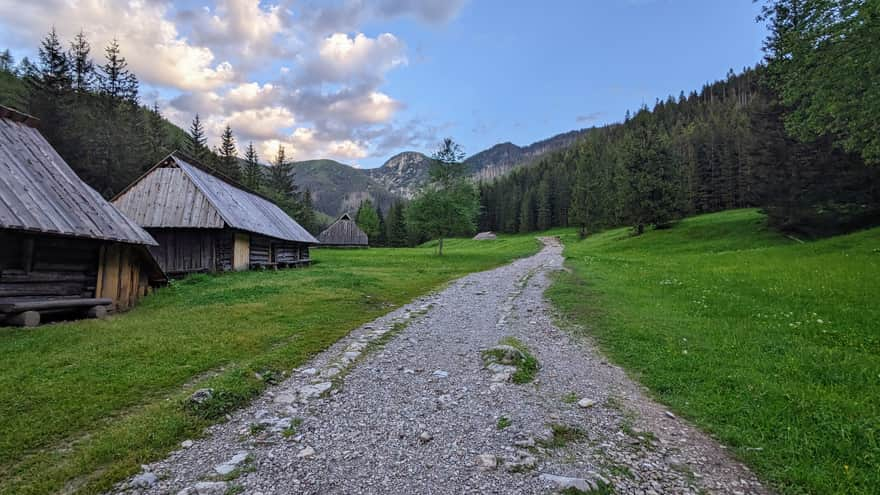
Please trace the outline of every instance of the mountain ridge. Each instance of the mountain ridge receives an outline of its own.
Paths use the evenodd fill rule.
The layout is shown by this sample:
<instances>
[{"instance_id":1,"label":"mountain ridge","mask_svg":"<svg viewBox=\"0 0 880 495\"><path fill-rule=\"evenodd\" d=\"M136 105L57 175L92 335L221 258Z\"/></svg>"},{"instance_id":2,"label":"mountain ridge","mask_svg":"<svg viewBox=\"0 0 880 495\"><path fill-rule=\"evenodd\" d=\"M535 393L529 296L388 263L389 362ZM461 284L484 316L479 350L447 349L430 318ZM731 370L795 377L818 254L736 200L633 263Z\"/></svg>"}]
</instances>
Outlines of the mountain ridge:
<instances>
[{"instance_id":1,"label":"mountain ridge","mask_svg":"<svg viewBox=\"0 0 880 495\"><path fill-rule=\"evenodd\" d=\"M392 156L380 166L372 169L361 169L334 160L322 159L294 162L294 170L301 189L308 188L312 191L316 209L330 216L337 216L346 211L356 210L361 201L368 199L386 211L396 198L411 199L422 185L427 182L432 159L423 153L415 151L403 151ZM561 133L525 146L520 146L508 141L496 144L463 160L469 175L476 180L494 180L521 166L526 166L549 153L569 147L591 129L580 129Z\"/></svg>"}]
</instances>

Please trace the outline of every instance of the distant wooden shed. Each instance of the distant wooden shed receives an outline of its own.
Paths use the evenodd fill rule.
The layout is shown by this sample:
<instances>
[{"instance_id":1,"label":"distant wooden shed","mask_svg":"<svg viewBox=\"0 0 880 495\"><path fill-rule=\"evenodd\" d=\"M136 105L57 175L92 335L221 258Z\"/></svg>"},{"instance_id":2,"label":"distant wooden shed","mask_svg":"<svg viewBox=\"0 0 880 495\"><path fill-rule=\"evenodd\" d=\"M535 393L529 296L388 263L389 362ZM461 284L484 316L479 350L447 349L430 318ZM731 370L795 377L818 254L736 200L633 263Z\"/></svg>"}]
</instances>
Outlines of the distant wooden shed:
<instances>
[{"instance_id":1,"label":"distant wooden shed","mask_svg":"<svg viewBox=\"0 0 880 495\"><path fill-rule=\"evenodd\" d=\"M101 316L108 310L127 309L148 292L150 287L165 281L165 277L146 247L156 245L156 241L144 230L114 207L78 177L34 126L39 120L0 105L0 323L30 326L38 324L48 313Z\"/></svg>"},{"instance_id":2,"label":"distant wooden shed","mask_svg":"<svg viewBox=\"0 0 880 495\"><path fill-rule=\"evenodd\" d=\"M367 234L362 231L348 213L345 213L324 231L319 234L318 239L323 247L368 247L369 241Z\"/></svg>"},{"instance_id":3,"label":"distant wooden shed","mask_svg":"<svg viewBox=\"0 0 880 495\"><path fill-rule=\"evenodd\" d=\"M309 247L319 242L277 205L179 152L174 152L153 167L114 198L113 204L153 235L160 245L150 249L165 272L176 277L195 272L209 272L266 268L305 266L310 263Z\"/></svg>"}]
</instances>

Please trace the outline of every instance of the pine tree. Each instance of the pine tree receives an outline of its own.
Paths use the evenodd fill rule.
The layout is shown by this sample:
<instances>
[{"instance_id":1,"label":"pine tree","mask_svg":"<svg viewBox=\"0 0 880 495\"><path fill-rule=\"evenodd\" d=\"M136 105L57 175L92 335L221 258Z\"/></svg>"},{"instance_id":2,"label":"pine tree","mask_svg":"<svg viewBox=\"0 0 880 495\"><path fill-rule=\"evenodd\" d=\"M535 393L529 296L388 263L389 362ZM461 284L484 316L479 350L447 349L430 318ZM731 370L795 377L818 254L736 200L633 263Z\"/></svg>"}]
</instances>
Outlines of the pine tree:
<instances>
[{"instance_id":1,"label":"pine tree","mask_svg":"<svg viewBox=\"0 0 880 495\"><path fill-rule=\"evenodd\" d=\"M207 146L207 140L203 125L201 122L199 114L196 114L192 122L189 132L186 149L187 154L199 161L204 162L208 160L210 153Z\"/></svg>"},{"instance_id":2,"label":"pine tree","mask_svg":"<svg viewBox=\"0 0 880 495\"><path fill-rule=\"evenodd\" d=\"M590 222L588 207L588 177L585 163L579 163L577 166L575 180L571 195L571 205L569 211L569 224L577 227L579 235L583 239L587 233L587 227Z\"/></svg>"},{"instance_id":3,"label":"pine tree","mask_svg":"<svg viewBox=\"0 0 880 495\"><path fill-rule=\"evenodd\" d=\"M269 181L268 186L278 194L288 200L295 200L298 189L294 182L292 163L287 160L284 145L279 145L275 158L270 168Z\"/></svg>"},{"instance_id":4,"label":"pine tree","mask_svg":"<svg viewBox=\"0 0 880 495\"><path fill-rule=\"evenodd\" d=\"M118 42L115 38L105 49L106 63L100 67L99 80L99 86L101 91L112 103L125 102L137 104L138 98L138 81L135 75L129 71L127 61L121 54Z\"/></svg>"},{"instance_id":5,"label":"pine tree","mask_svg":"<svg viewBox=\"0 0 880 495\"><path fill-rule=\"evenodd\" d=\"M52 95L57 96L67 92L71 89L70 66L70 62L60 42L54 26L49 34L44 38L38 51L40 63L40 79L41 89Z\"/></svg>"},{"instance_id":6,"label":"pine tree","mask_svg":"<svg viewBox=\"0 0 880 495\"><path fill-rule=\"evenodd\" d=\"M401 201L397 201L390 207L387 217L386 223L387 235L386 233L387 244L392 247L402 247L407 245L408 238L405 220L405 206Z\"/></svg>"},{"instance_id":7,"label":"pine tree","mask_svg":"<svg viewBox=\"0 0 880 495\"><path fill-rule=\"evenodd\" d=\"M313 234L317 234L319 227L315 212L311 189L307 188L302 195L300 218L297 219L301 225L308 231Z\"/></svg>"},{"instance_id":8,"label":"pine tree","mask_svg":"<svg viewBox=\"0 0 880 495\"><path fill-rule=\"evenodd\" d=\"M381 206L377 206L376 210L379 222L377 236L377 241L376 245L381 246L387 246L387 227L385 217L382 210Z\"/></svg>"},{"instance_id":9,"label":"pine tree","mask_svg":"<svg viewBox=\"0 0 880 495\"><path fill-rule=\"evenodd\" d=\"M146 140L147 138L147 148L149 155L148 163L156 163L170 152L166 144L167 139L165 129L166 122L160 111L158 104L154 102L154 104L148 112L146 125L147 129Z\"/></svg>"},{"instance_id":10,"label":"pine tree","mask_svg":"<svg viewBox=\"0 0 880 495\"><path fill-rule=\"evenodd\" d=\"M219 158L218 167L221 173L232 179L237 180L241 179L241 172L239 167L235 139L230 126L227 124L221 136L221 143L218 152Z\"/></svg>"},{"instance_id":11,"label":"pine tree","mask_svg":"<svg viewBox=\"0 0 880 495\"><path fill-rule=\"evenodd\" d=\"M9 49L5 49L0 55L0 72L3 72L13 74L15 73L15 62L14 58Z\"/></svg>"},{"instance_id":12,"label":"pine tree","mask_svg":"<svg viewBox=\"0 0 880 495\"><path fill-rule=\"evenodd\" d=\"M263 173L262 166L259 164L258 155L253 145L253 142L250 142L245 153L245 167L243 173L243 184L253 190L259 190L263 184Z\"/></svg>"},{"instance_id":13,"label":"pine tree","mask_svg":"<svg viewBox=\"0 0 880 495\"><path fill-rule=\"evenodd\" d=\"M71 69L72 87L77 93L82 93L91 92L96 78L94 64L90 57L91 46L85 37L84 31L80 31L75 37L73 42L70 45L69 57Z\"/></svg>"},{"instance_id":14,"label":"pine tree","mask_svg":"<svg viewBox=\"0 0 880 495\"><path fill-rule=\"evenodd\" d=\"M537 190L537 209L536 228L541 231L549 229L552 225L552 201L548 179L544 178L540 183Z\"/></svg>"}]
</instances>

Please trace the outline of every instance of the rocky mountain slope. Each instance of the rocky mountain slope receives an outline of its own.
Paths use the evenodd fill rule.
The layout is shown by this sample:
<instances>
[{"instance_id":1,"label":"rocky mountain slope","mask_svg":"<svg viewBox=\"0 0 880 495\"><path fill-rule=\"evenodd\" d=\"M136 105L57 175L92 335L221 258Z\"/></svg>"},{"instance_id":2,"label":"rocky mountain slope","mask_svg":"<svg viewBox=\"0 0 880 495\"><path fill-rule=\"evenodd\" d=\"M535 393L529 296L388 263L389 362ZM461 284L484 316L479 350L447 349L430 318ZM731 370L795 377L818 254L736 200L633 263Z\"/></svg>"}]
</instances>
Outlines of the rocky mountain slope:
<instances>
[{"instance_id":1,"label":"rocky mountain slope","mask_svg":"<svg viewBox=\"0 0 880 495\"><path fill-rule=\"evenodd\" d=\"M310 189L316 209L332 217L336 217L347 211L355 211L363 200L369 199L387 212L395 198L395 194L391 193L380 183L372 179L365 171L331 160L311 160L294 163L294 179L301 190Z\"/></svg>"},{"instance_id":2,"label":"rocky mountain slope","mask_svg":"<svg viewBox=\"0 0 880 495\"><path fill-rule=\"evenodd\" d=\"M311 188L317 210L331 216L337 216L343 212L355 210L364 199L370 199L386 211L396 197L411 199L428 178L431 159L422 153L407 151L393 156L380 167L362 170L330 160L314 160L294 163L296 181L301 188ZM477 180L491 180L501 176L520 166L534 162L546 154L569 147L588 130L577 130L562 134L522 147L508 142L499 144L473 155L465 160L469 173Z\"/></svg>"}]
</instances>

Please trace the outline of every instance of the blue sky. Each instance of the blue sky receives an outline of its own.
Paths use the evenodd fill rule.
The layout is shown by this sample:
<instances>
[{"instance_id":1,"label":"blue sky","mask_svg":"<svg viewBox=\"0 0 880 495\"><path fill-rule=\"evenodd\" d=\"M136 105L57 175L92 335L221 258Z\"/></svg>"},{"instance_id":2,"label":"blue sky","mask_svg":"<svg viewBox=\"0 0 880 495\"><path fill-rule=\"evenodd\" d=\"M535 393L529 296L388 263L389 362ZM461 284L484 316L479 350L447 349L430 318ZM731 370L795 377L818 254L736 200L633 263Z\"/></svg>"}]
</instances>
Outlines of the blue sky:
<instances>
[{"instance_id":1,"label":"blue sky","mask_svg":"<svg viewBox=\"0 0 880 495\"><path fill-rule=\"evenodd\" d=\"M683 90L688 91L759 61L765 29L755 21L759 7L750 0L560 0L541 2L479 0L209 0L128 2L121 0L0 0L0 47L9 46L17 56L33 55L38 39L54 24L65 40L83 28L99 54L107 40L116 37L143 84L144 103L158 101L166 117L184 127L198 111L215 138L228 122L242 142L253 141L266 159L282 144L295 159L330 158L364 167L380 166L389 156L404 150L430 151L443 136L453 136L472 154L504 140L523 145L569 130L618 121L630 110Z\"/></svg>"}]
</instances>

